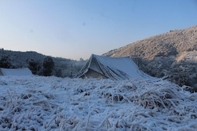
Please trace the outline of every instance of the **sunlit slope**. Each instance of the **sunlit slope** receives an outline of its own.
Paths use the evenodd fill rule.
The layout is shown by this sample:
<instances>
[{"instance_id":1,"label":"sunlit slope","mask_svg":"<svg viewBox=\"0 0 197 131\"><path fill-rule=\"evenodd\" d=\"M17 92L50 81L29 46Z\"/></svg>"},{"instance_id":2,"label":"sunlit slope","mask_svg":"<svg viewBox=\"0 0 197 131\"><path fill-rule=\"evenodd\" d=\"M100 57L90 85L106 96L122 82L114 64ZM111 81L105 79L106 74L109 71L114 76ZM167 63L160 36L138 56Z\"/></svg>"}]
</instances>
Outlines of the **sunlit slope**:
<instances>
[{"instance_id":1,"label":"sunlit slope","mask_svg":"<svg viewBox=\"0 0 197 131\"><path fill-rule=\"evenodd\" d=\"M158 56L168 56L172 55L175 56L185 51L190 51L197 50L197 26L194 26L189 28L180 30L172 30L169 32L151 37L146 39L135 42L117 49L109 51L103 55L118 57L121 56L137 56L142 58L145 59L151 60Z\"/></svg>"}]
</instances>

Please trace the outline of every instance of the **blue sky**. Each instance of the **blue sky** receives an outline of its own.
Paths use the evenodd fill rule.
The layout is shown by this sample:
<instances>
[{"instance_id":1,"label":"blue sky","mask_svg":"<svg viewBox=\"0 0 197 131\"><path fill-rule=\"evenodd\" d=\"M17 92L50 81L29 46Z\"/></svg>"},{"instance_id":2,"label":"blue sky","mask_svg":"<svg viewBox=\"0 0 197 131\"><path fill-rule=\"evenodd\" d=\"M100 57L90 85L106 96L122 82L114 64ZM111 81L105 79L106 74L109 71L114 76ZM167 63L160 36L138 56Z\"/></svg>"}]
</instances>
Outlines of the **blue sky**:
<instances>
[{"instance_id":1,"label":"blue sky","mask_svg":"<svg viewBox=\"0 0 197 131\"><path fill-rule=\"evenodd\" d=\"M0 0L0 48L18 51L36 51L43 54L57 57L61 57L79 60L79 58L88 59L92 53L100 55L110 50L121 47L136 41L176 29L182 29L197 25L197 0Z\"/></svg>"}]
</instances>

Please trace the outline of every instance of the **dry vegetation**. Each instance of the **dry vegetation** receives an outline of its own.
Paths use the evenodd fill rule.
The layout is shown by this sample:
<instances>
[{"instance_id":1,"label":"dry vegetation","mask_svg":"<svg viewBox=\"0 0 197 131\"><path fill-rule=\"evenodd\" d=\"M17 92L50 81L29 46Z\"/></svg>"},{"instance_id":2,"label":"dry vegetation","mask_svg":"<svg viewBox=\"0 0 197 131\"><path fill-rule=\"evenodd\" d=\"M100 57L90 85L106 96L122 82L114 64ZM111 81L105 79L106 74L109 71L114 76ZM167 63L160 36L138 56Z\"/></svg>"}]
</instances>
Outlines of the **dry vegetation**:
<instances>
[{"instance_id":1,"label":"dry vegetation","mask_svg":"<svg viewBox=\"0 0 197 131\"><path fill-rule=\"evenodd\" d=\"M135 42L125 46L118 49L116 49L104 54L105 55L117 57L115 56L137 56L143 58L143 59L152 60L156 57L163 56L168 56L172 55L175 56L185 51L190 51L197 50L197 26L196 26L183 30L177 30L171 31L167 33L155 36L142 40Z\"/></svg>"},{"instance_id":2,"label":"dry vegetation","mask_svg":"<svg viewBox=\"0 0 197 131\"><path fill-rule=\"evenodd\" d=\"M149 74L153 76L160 77L165 76L163 75L168 75L169 77L168 79L180 85L186 85L191 86L197 89L197 80L195 83L195 81L197 77L197 41L197 26L194 26L187 29L181 30L171 30L171 31L164 34L159 35L155 36L142 40L133 43L125 46L118 49L112 50L107 53L103 55L116 57L123 56L129 56L134 59L134 60L142 70Z\"/></svg>"},{"instance_id":3,"label":"dry vegetation","mask_svg":"<svg viewBox=\"0 0 197 131\"><path fill-rule=\"evenodd\" d=\"M114 81L107 79L75 79L51 77L44 77L34 76L32 77L1 77L0 82L0 131L7 131L19 130L38 131L42 130L47 131L99 131L123 131L127 130L136 131L186 131L197 131L197 104L197 93L192 93L185 91L177 85L167 81L159 81L155 82L148 80L137 80Z\"/></svg>"}]
</instances>

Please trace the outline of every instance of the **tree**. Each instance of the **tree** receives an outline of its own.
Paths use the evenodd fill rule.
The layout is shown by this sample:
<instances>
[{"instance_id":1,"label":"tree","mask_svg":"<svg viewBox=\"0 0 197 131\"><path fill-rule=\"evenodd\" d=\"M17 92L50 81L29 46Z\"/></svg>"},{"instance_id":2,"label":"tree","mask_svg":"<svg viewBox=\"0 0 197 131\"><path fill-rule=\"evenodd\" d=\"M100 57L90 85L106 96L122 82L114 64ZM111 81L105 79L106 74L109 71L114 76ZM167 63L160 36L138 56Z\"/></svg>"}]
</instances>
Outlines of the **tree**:
<instances>
[{"instance_id":1,"label":"tree","mask_svg":"<svg viewBox=\"0 0 197 131\"><path fill-rule=\"evenodd\" d=\"M58 68L59 69L55 69L55 76L60 77L62 77L62 70Z\"/></svg>"},{"instance_id":2,"label":"tree","mask_svg":"<svg viewBox=\"0 0 197 131\"><path fill-rule=\"evenodd\" d=\"M10 60L8 56L3 56L0 60L0 67L5 68L11 68L12 67L12 63L11 65Z\"/></svg>"},{"instance_id":3,"label":"tree","mask_svg":"<svg viewBox=\"0 0 197 131\"><path fill-rule=\"evenodd\" d=\"M82 58L80 58L80 61L83 62L85 60Z\"/></svg>"},{"instance_id":4,"label":"tree","mask_svg":"<svg viewBox=\"0 0 197 131\"><path fill-rule=\"evenodd\" d=\"M46 57L43 61L43 75L46 76L50 76L51 75L54 68L54 62L52 58L50 57Z\"/></svg>"},{"instance_id":5,"label":"tree","mask_svg":"<svg viewBox=\"0 0 197 131\"><path fill-rule=\"evenodd\" d=\"M32 72L33 74L38 75L41 69L41 65L38 61L34 61L32 58L28 63L29 64L28 67Z\"/></svg>"}]
</instances>

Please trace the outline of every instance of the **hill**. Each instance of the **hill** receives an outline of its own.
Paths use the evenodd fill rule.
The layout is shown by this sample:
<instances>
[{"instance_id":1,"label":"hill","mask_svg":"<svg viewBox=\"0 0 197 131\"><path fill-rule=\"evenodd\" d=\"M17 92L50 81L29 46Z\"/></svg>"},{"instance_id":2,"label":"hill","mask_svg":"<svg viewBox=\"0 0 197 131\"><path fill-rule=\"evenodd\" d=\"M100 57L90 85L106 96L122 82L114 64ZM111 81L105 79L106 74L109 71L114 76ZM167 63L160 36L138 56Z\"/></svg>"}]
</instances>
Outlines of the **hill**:
<instances>
[{"instance_id":1,"label":"hill","mask_svg":"<svg viewBox=\"0 0 197 131\"><path fill-rule=\"evenodd\" d=\"M176 83L180 85L187 85L192 87L197 88L197 60L197 25L189 28L180 30L172 30L166 33L158 35L142 40L132 43L120 48L112 50L102 55L107 56L117 57L124 56L129 56L134 59L134 60L143 71L153 76L160 77L167 75L169 76L168 79L169 80Z\"/></svg>"},{"instance_id":2,"label":"hill","mask_svg":"<svg viewBox=\"0 0 197 131\"><path fill-rule=\"evenodd\" d=\"M29 51L23 52L19 51L15 51L0 49L0 59L3 59L1 58L6 57L7 60L10 64L10 68L20 68L27 67L29 66L29 62L35 62L40 67L42 67L43 61L46 57L51 57L53 60L55 65L54 68L52 76L53 75L63 77L70 76L72 72L73 75L74 74L78 72L81 68L84 65L85 61L79 61L68 59L57 57L47 56L40 53L38 53L34 51ZM40 72L36 73L39 74L39 73Z\"/></svg>"}]
</instances>

